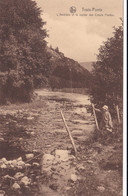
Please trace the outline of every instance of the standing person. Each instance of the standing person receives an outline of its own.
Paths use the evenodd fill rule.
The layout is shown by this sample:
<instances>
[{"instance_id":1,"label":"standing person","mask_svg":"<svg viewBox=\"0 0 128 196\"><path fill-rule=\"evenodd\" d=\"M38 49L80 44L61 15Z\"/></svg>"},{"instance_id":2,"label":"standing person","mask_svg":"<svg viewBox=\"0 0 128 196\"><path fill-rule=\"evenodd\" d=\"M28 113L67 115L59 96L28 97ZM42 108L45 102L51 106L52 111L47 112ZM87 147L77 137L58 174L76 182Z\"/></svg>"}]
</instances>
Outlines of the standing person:
<instances>
[{"instance_id":1,"label":"standing person","mask_svg":"<svg viewBox=\"0 0 128 196\"><path fill-rule=\"evenodd\" d=\"M94 110L101 113L102 114L102 118L100 124L100 128L103 132L106 131L112 132L113 126L111 115L108 109L108 106L106 105L105 104L102 108L102 110L98 109L94 107L92 108L96 109Z\"/></svg>"}]
</instances>

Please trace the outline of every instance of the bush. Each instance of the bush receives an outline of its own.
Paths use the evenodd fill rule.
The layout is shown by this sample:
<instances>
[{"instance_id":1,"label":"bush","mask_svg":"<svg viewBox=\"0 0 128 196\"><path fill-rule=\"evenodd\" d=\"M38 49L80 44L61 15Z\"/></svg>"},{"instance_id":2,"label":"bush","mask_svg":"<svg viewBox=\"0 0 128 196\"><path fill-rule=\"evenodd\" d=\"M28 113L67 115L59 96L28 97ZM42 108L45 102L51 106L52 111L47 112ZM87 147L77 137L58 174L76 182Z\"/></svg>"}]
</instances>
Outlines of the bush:
<instances>
[{"instance_id":1,"label":"bush","mask_svg":"<svg viewBox=\"0 0 128 196\"><path fill-rule=\"evenodd\" d=\"M102 104L107 104L109 107L114 109L115 105L119 105L119 104L123 99L123 24L117 28L114 27L113 37L107 39L107 40L99 49L99 54L97 55L97 59L96 63L93 64L93 81L91 89L92 99L92 101L100 106L104 105Z\"/></svg>"}]
</instances>

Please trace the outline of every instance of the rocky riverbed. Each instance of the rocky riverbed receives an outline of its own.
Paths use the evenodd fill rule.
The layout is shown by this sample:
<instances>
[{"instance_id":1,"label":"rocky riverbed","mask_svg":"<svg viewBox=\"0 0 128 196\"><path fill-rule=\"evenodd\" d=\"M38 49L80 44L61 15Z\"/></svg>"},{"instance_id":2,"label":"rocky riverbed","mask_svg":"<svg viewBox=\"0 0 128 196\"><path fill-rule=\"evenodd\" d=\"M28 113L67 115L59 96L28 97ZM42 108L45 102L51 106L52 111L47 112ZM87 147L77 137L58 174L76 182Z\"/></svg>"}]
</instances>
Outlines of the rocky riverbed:
<instances>
[{"instance_id":1,"label":"rocky riverbed","mask_svg":"<svg viewBox=\"0 0 128 196\"><path fill-rule=\"evenodd\" d=\"M95 124L91 109L89 98L87 95L82 95L73 93L53 92L46 90L40 90L36 91L37 96L34 101L28 104L18 104L0 107L0 176L0 196L16 196L20 195L25 196L88 196L96 195L99 196L103 195L110 196L122 196L122 126L118 125L114 130L114 132L105 139L100 137L99 133L95 132ZM77 156L75 153L62 119L61 114L61 110L63 113L75 143L77 151ZM119 129L120 129L120 133L116 136Z\"/></svg>"}]
</instances>

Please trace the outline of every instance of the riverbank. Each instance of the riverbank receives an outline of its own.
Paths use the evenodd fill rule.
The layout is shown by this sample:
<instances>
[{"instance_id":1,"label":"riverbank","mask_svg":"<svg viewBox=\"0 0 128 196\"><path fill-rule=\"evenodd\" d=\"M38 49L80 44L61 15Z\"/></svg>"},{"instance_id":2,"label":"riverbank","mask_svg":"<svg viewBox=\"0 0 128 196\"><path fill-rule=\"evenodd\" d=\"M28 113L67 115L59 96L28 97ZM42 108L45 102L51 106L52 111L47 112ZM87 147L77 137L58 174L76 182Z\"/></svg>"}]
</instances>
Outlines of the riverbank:
<instances>
[{"instance_id":1,"label":"riverbank","mask_svg":"<svg viewBox=\"0 0 128 196\"><path fill-rule=\"evenodd\" d=\"M74 93L54 92L43 90L35 91L38 95L36 99L31 103L6 106L0 107L0 118L1 122L0 129L0 159L3 166L0 169L1 179L0 184L0 191L3 191L3 195L16 196L20 195L25 196L33 195L54 196L60 195L67 196L88 196L95 195L99 196L103 195L110 196L122 196L122 126L118 124L115 128L113 134L102 139L99 134L95 132L95 124L94 119L90 112L90 104L88 96ZM69 128L73 136L78 153L76 158L72 145L64 126L60 112L62 110ZM20 172L20 176L18 179L15 175ZM19 157L23 164L19 166ZM15 159L16 165L12 166ZM15 186L16 182L19 186ZM2 160L4 157L6 160Z\"/></svg>"}]
</instances>

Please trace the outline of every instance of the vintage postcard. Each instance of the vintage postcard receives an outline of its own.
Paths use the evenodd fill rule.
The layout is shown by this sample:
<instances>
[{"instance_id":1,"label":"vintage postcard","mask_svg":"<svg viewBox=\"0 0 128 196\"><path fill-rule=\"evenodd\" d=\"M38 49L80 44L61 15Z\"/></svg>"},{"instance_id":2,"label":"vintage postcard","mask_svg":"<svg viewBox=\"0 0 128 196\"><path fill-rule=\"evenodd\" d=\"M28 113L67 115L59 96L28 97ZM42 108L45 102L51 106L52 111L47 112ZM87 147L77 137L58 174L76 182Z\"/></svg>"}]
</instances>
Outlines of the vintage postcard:
<instances>
[{"instance_id":1,"label":"vintage postcard","mask_svg":"<svg viewBox=\"0 0 128 196\"><path fill-rule=\"evenodd\" d=\"M124 38L125 22L124 9L126 2L123 0L110 0L106 1L98 0L9 0L0 0L0 196L96 196L125 196L126 192L125 183L126 176L125 172L126 166L125 142L124 120L126 113L124 106L126 76L125 71Z\"/></svg>"}]
</instances>

